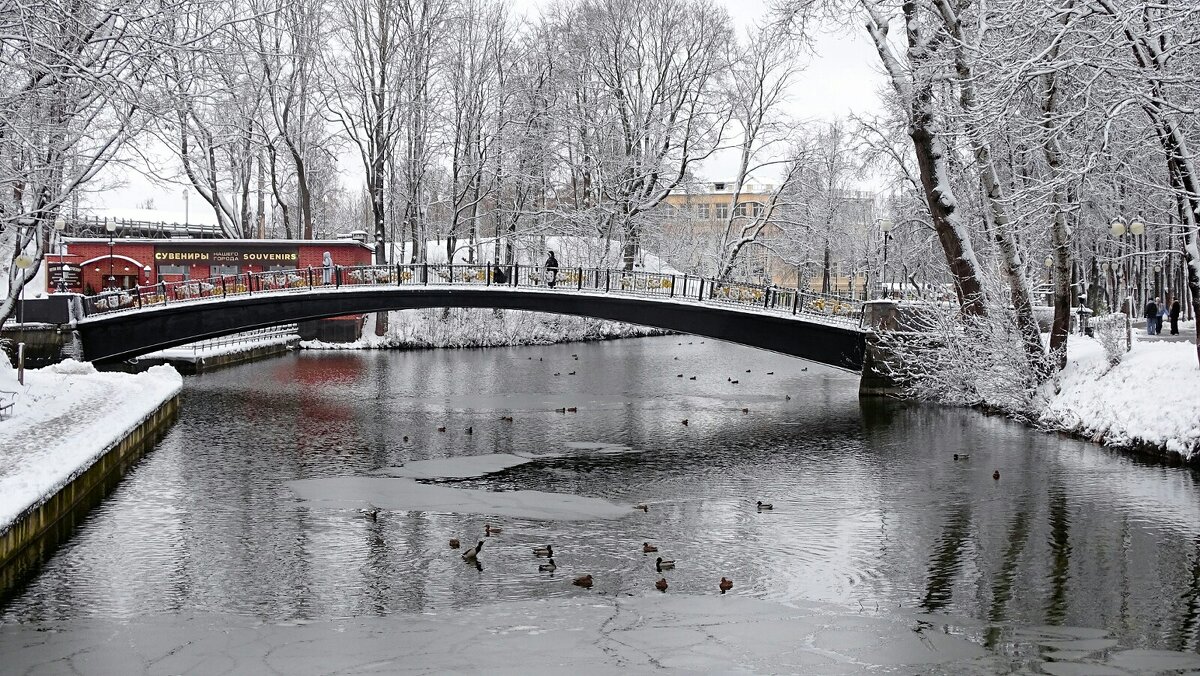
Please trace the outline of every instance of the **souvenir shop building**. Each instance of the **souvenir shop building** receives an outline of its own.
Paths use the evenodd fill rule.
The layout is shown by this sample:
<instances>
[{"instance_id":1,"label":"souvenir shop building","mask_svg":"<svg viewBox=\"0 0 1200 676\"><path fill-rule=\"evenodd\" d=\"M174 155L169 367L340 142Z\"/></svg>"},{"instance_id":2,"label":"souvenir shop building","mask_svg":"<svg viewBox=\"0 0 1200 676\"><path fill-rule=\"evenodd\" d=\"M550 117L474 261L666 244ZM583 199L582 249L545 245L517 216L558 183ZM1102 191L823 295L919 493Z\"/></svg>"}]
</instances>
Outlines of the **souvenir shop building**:
<instances>
[{"instance_id":1,"label":"souvenir shop building","mask_svg":"<svg viewBox=\"0 0 1200 676\"><path fill-rule=\"evenodd\" d=\"M47 291L62 291L92 294L115 288L130 288L158 283L295 268L321 267L325 252L329 252L335 265L344 266L371 265L374 251L363 242L351 239L327 240L134 239L64 238L63 252L47 255Z\"/></svg>"}]
</instances>

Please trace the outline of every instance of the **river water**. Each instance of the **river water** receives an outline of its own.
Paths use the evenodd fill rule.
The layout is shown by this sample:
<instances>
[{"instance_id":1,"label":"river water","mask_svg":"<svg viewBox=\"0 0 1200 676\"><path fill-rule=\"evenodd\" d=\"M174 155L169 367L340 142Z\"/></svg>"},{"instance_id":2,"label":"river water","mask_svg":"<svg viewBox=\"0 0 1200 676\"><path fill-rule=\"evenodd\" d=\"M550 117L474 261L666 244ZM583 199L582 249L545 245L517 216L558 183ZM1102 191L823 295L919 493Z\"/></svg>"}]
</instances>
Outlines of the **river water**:
<instances>
[{"instance_id":1,"label":"river water","mask_svg":"<svg viewBox=\"0 0 1200 676\"><path fill-rule=\"evenodd\" d=\"M655 580L640 544L651 540L680 565L671 575L672 590L711 594L722 575L736 579L738 593L776 602L820 601L877 614L903 609L960 618L980 625L976 640L1001 653L1015 630L1043 625L1101 628L1124 647L1197 652L1200 647L1200 487L1192 471L1146 464L1104 449L968 411L857 398L857 376L770 353L686 337L659 337L602 343L477 350L302 353L187 379L180 421L42 568L0 607L0 624L212 611L282 621L426 611L573 594L562 575L590 571L606 590L643 593ZM384 511L374 522L349 509L317 509L300 502L287 481L368 473L414 460L511 452L558 455L452 486L485 490L528 489L599 497L624 505L647 503L650 511L615 520L552 522L504 518L505 533L485 549L483 570L465 569L445 544L451 536L470 542L484 533L485 516ZM558 552L558 579L539 573L527 546L550 542ZM775 504L772 512L757 512L757 499Z\"/></svg>"}]
</instances>

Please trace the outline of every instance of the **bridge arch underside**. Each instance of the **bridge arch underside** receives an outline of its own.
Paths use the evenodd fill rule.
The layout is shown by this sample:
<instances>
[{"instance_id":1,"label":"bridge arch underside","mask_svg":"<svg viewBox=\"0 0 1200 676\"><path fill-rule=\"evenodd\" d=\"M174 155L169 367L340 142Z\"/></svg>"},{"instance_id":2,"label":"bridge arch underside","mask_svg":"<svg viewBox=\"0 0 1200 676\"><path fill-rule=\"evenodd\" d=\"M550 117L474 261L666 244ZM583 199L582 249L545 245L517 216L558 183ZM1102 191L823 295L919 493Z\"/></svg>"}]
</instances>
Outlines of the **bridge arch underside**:
<instances>
[{"instance_id":1,"label":"bridge arch underside","mask_svg":"<svg viewBox=\"0 0 1200 676\"><path fill-rule=\"evenodd\" d=\"M850 370L861 371L865 346L864 333L853 328L832 326L786 316L763 314L712 305L665 302L661 300L555 292L515 291L472 289L376 288L280 295L246 296L205 303L181 304L88 318L77 326L86 359L97 362L120 361L188 343L274 325L346 315L396 310L450 307L522 310L598 318L665 329L755 347Z\"/></svg>"}]
</instances>

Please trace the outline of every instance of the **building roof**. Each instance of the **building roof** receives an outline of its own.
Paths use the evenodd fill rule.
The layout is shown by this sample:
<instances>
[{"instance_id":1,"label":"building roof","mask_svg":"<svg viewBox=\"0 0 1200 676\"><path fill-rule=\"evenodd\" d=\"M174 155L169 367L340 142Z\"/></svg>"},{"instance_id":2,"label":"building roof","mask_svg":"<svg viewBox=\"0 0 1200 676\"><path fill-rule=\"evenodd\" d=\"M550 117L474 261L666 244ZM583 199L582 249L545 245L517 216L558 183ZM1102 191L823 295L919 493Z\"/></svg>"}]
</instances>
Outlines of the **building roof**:
<instances>
[{"instance_id":1,"label":"building roof","mask_svg":"<svg viewBox=\"0 0 1200 676\"><path fill-rule=\"evenodd\" d=\"M315 240L279 239L205 239L117 237L111 240L115 243L130 243L152 245L169 245L175 247L210 248L299 246L358 246L369 251L373 251L372 247L363 242L352 239ZM63 237L65 243L96 243L108 245L109 237Z\"/></svg>"}]
</instances>

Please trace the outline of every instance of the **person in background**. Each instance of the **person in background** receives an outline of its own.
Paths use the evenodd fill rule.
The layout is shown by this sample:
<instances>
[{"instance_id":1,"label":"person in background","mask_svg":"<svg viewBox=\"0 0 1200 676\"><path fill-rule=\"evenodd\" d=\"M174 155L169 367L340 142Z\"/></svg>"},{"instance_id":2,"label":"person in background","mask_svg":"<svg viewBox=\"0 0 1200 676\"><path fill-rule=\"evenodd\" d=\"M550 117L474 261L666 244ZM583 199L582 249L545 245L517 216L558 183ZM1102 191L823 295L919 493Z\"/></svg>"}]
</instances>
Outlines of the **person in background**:
<instances>
[{"instance_id":1,"label":"person in background","mask_svg":"<svg viewBox=\"0 0 1200 676\"><path fill-rule=\"evenodd\" d=\"M330 251L325 251L323 255L322 268L322 284L331 284L334 269L334 265Z\"/></svg>"},{"instance_id":2,"label":"person in background","mask_svg":"<svg viewBox=\"0 0 1200 676\"><path fill-rule=\"evenodd\" d=\"M493 264L492 279L492 283L497 284L503 284L507 283L507 277L502 268L501 269L497 262Z\"/></svg>"},{"instance_id":3,"label":"person in background","mask_svg":"<svg viewBox=\"0 0 1200 676\"><path fill-rule=\"evenodd\" d=\"M1158 315L1156 323L1156 334L1161 334L1169 308L1169 301L1167 297L1164 297L1163 302L1158 307Z\"/></svg>"},{"instance_id":4,"label":"person in background","mask_svg":"<svg viewBox=\"0 0 1200 676\"><path fill-rule=\"evenodd\" d=\"M1169 317L1171 324L1170 335L1179 335L1178 322L1181 312L1181 306L1177 297L1170 305L1169 313Z\"/></svg>"},{"instance_id":5,"label":"person in background","mask_svg":"<svg viewBox=\"0 0 1200 676\"><path fill-rule=\"evenodd\" d=\"M1147 329L1147 335L1155 335L1158 312L1157 298L1148 302L1147 303L1144 309L1144 316L1146 319Z\"/></svg>"},{"instance_id":6,"label":"person in background","mask_svg":"<svg viewBox=\"0 0 1200 676\"><path fill-rule=\"evenodd\" d=\"M545 266L547 283L547 287L554 288L556 284L557 276L559 265L557 260L554 255L553 251L548 251L548 257Z\"/></svg>"}]
</instances>

